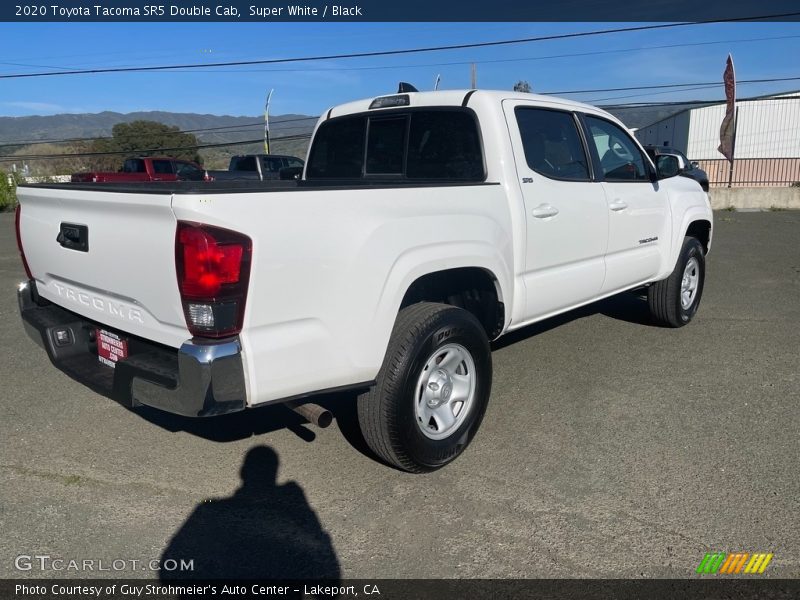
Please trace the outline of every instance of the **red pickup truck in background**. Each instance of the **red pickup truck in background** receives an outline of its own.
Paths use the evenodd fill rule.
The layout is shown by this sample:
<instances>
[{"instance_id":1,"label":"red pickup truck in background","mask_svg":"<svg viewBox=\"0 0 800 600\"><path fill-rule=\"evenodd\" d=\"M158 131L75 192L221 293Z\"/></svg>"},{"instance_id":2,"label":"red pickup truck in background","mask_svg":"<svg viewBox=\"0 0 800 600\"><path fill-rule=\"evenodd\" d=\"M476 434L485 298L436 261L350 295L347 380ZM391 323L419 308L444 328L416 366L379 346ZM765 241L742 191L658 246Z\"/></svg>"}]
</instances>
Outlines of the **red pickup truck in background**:
<instances>
[{"instance_id":1,"label":"red pickup truck in background","mask_svg":"<svg viewBox=\"0 0 800 600\"><path fill-rule=\"evenodd\" d=\"M122 169L117 172L85 172L72 174L71 182L114 182L118 183L163 181L168 182L183 180L201 181L207 179L206 171L194 162L166 157L141 157L125 159Z\"/></svg>"}]
</instances>

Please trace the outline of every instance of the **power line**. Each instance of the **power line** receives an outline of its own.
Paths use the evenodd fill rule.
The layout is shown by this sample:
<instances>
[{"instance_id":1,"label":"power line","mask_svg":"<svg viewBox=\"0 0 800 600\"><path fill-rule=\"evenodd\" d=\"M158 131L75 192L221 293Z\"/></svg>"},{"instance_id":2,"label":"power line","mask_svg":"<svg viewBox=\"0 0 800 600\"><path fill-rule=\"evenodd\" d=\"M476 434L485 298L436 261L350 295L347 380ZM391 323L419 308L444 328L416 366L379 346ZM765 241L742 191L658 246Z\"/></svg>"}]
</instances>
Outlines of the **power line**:
<instances>
[{"instance_id":1,"label":"power line","mask_svg":"<svg viewBox=\"0 0 800 600\"><path fill-rule=\"evenodd\" d=\"M664 89L668 91L643 94L594 99L589 102L600 102L613 99L653 95L678 91L673 88L679 88L683 91L691 91L720 86L722 82L696 82L610 88L602 88L578 90L566 90L547 92L541 92L542 95L562 95L604 92ZM109 136L96 137L38 140L29 142L19 141L11 141L0 144L0 148L35 145L47 143L69 143L74 142L113 139ZM215 131L223 133L230 129L260 127L264 124L260 121L251 123L176 131L174 135L189 133ZM768 83L800 80L800 77L786 77L761 79L741 80L736 84ZM108 153L100 152L88 153L51 154L54 157L100 156L107 154L124 154L127 152L114 152ZM255 143L260 141L244 140L246 141L197 145L198 149ZM319 119L318 115L277 121L274 125ZM310 137L309 133L275 138L278 140ZM14 159L31 158L42 158L48 155L13 155ZM183 150L191 147L180 147L160 150ZM671 104L695 103L695 101L679 101ZM649 105L667 105L670 103L653 103ZM605 105L614 108L626 105ZM707 101L713 104L721 101ZM291 127L286 129L297 129L300 127ZM639 106L643 103L632 103Z\"/></svg>"},{"instance_id":2,"label":"power line","mask_svg":"<svg viewBox=\"0 0 800 600\"><path fill-rule=\"evenodd\" d=\"M745 38L647 46L642 46L609 50L594 51L501 59L472 60L396 65L384 65L353 67L338 67L316 68L312 67L281 69L239 69L235 71L221 70L206 70L205 73L228 73L232 74L241 73L328 72L343 72L422 68L449 66L460 66L472 64L490 64L547 60L563 58L594 56L648 50L678 48L723 44L794 39L800 38L800 35L788 35L786 36L774 36L755 38ZM173 70L166 73L173 73L177 72L190 73L195 71L187 71Z\"/></svg>"},{"instance_id":3,"label":"power line","mask_svg":"<svg viewBox=\"0 0 800 600\"><path fill-rule=\"evenodd\" d=\"M653 89L678 88L697 86L708 86L723 85L720 80L715 82L699 82L636 86L611 88L575 90L565 90L546 92L540 92L545 95L567 95L587 93L604 92L627 91ZM740 80L736 84L753 83L765 83L800 80L800 77L784 77L782 78L775 78Z\"/></svg>"},{"instance_id":4,"label":"power line","mask_svg":"<svg viewBox=\"0 0 800 600\"><path fill-rule=\"evenodd\" d=\"M800 16L800 12L710 20L687 23L670 23L619 28L505 40L403 49L304 57L209 63L191 63L175 65L163 65L136 67L122 67L8 74L0 75L0 79L24 78L72 75L156 71L218 67L243 66L263 64L279 64L328 60L332 60L414 54L463 49L505 46L509 45L604 35L629 32L657 30L700 25L765 20L777 19Z\"/></svg>"},{"instance_id":5,"label":"power line","mask_svg":"<svg viewBox=\"0 0 800 600\"><path fill-rule=\"evenodd\" d=\"M161 148L127 151L94 152L42 155L16 155L0 156L0 162L11 162L19 160L42 160L97 156L107 156L141 154L154 154L162 152L172 152L176 151L258 144L263 143L263 138L237 142L210 144L186 147ZM688 108L693 108L697 105L710 105L722 103L724 99L718 100L698 100L662 103L636 103L609 105L603 105L599 107L607 110L612 109L666 106L689 105L695 105ZM800 99L800 94L791 96L773 97L758 96L741 98L737 102L750 102L788 100L795 100ZM276 138L272 141L293 141L311 138L311 134L298 134ZM783 92L783 94L796 94L798 90Z\"/></svg>"},{"instance_id":6,"label":"power line","mask_svg":"<svg viewBox=\"0 0 800 600\"><path fill-rule=\"evenodd\" d=\"M611 109L661 107L695 105L712 105L725 103L725 98L713 100L689 100L662 102L636 102L612 104L596 105L600 108L607 110ZM775 96L772 95L768 96L757 96L738 98L736 103L745 102L760 102L773 101L796 100L800 99L800 95L787 95ZM789 90L784 92L778 92L778 94L800 94L800 90Z\"/></svg>"},{"instance_id":7,"label":"power line","mask_svg":"<svg viewBox=\"0 0 800 600\"><path fill-rule=\"evenodd\" d=\"M33 140L29 141L17 140L4 141L0 146L0 148L19 146L37 145L49 143L53 144L91 141L107 139L112 139L112 136L97 136L93 137L55 139ZM175 135L188 133L209 132L226 133L229 131L222 131L260 126L264 126L262 121L242 124L175 131L170 133ZM273 121L273 126L279 126L285 123L289 123L302 121L315 120L319 118L318 116L310 116L297 118ZM276 127L279 129L295 129L299 127L284 128ZM127 120L120 123L130 123Z\"/></svg>"},{"instance_id":8,"label":"power line","mask_svg":"<svg viewBox=\"0 0 800 600\"><path fill-rule=\"evenodd\" d=\"M57 159L81 157L92 157L105 156L155 154L167 152L173 152L185 150L196 150L210 148L226 147L262 143L264 138L226 143L203 144L192 146L128 150L122 151L86 152L43 155L10 155L0 156L0 162L10 162L24 160L34 160ZM310 139L311 134L297 134L299 135L285 136L274 138L273 141L289 141L305 139Z\"/></svg>"},{"instance_id":9,"label":"power line","mask_svg":"<svg viewBox=\"0 0 800 600\"><path fill-rule=\"evenodd\" d=\"M567 95L606 92L664 89L669 91L594 99L588 102L600 102L608 100L654 95L676 91L691 91L711 88L719 86L722 82L694 82L690 83L679 83L611 88L601 88L577 90L564 90L539 92L543 95ZM8 141L0 144L0 148L34 145L49 143L55 144L111 139L110 135L96 137L38 140L29 142L19 141ZM241 128L262 127L263 121L251 123L177 131L173 134L191 133L227 130ZM736 84L769 83L800 80L800 77L785 77L779 78L740 80ZM319 119L317 115L276 121L274 125ZM296 127L284 129L296 129Z\"/></svg>"}]
</instances>

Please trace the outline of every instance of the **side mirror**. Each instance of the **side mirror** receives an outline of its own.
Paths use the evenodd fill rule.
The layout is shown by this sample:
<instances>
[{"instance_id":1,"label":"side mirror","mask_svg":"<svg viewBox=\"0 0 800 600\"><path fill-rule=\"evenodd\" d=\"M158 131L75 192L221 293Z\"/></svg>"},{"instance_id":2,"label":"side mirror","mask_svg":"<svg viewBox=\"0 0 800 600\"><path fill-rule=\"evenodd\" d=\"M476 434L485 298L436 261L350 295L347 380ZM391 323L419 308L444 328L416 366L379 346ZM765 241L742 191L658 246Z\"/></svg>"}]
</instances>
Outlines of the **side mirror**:
<instances>
[{"instance_id":1,"label":"side mirror","mask_svg":"<svg viewBox=\"0 0 800 600\"><path fill-rule=\"evenodd\" d=\"M699 164L697 161L693 161L690 163L692 168L699 168Z\"/></svg>"},{"instance_id":2,"label":"side mirror","mask_svg":"<svg viewBox=\"0 0 800 600\"><path fill-rule=\"evenodd\" d=\"M674 155L665 154L657 156L656 163L656 167L659 179L664 179L676 176L681 172L681 162L678 157Z\"/></svg>"}]
</instances>

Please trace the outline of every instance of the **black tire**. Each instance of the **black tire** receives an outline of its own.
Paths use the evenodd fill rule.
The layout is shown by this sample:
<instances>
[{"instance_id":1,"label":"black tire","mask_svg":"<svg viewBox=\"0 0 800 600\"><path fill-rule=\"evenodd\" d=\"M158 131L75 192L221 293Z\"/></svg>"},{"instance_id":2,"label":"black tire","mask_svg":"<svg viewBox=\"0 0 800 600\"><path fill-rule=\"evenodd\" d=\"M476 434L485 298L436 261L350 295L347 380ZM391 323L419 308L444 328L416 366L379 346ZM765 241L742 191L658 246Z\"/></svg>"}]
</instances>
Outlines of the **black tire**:
<instances>
[{"instance_id":1,"label":"black tire","mask_svg":"<svg viewBox=\"0 0 800 600\"><path fill-rule=\"evenodd\" d=\"M462 453L472 440L480 425L486 409L491 389L492 366L490 348L485 330L474 316L465 310L446 305L423 302L411 305L399 311L384 361L373 388L359 397L357 404L359 425L366 442L375 454L386 462L403 470L416 473L430 471L443 467ZM431 439L424 434L418 424L416 404L420 391L416 387L428 361L438 349L453 344L458 345L468 351L474 363L475 391L471 403L460 424L444 439Z\"/></svg>"},{"instance_id":2,"label":"black tire","mask_svg":"<svg viewBox=\"0 0 800 600\"><path fill-rule=\"evenodd\" d=\"M652 284L647 291L648 303L651 315L660 324L674 328L681 327L691 321L697 312L702 295L704 285L705 269L705 256L703 246L696 238L686 236L684 240L675 268L668 278ZM696 267L698 279L696 290L690 304L686 308L681 303L683 275L687 265L693 258L696 262Z\"/></svg>"}]
</instances>

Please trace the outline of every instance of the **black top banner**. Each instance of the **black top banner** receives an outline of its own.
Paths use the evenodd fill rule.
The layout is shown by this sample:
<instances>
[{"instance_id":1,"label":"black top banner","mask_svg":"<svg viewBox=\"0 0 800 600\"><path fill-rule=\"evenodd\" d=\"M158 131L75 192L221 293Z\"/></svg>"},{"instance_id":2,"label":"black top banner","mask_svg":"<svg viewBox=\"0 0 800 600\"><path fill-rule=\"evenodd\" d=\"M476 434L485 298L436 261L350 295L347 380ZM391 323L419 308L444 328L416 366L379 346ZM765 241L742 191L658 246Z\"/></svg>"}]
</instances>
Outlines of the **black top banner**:
<instances>
[{"instance_id":1,"label":"black top banner","mask_svg":"<svg viewBox=\"0 0 800 600\"><path fill-rule=\"evenodd\" d=\"M7 22L297 22L329 21L350 22L666 22L693 22L731 20L753 20L796 21L800 19L800 7L796 0L712 0L701 2L694 0L648 0L644 2L625 2L605 0L497 0L489 1L467 0L304 0L296 2L288 0L204 0L159 3L159 0L122 0L113 2L93 0L34 0L26 3L3 3L0 9L0 20Z\"/></svg>"}]
</instances>

